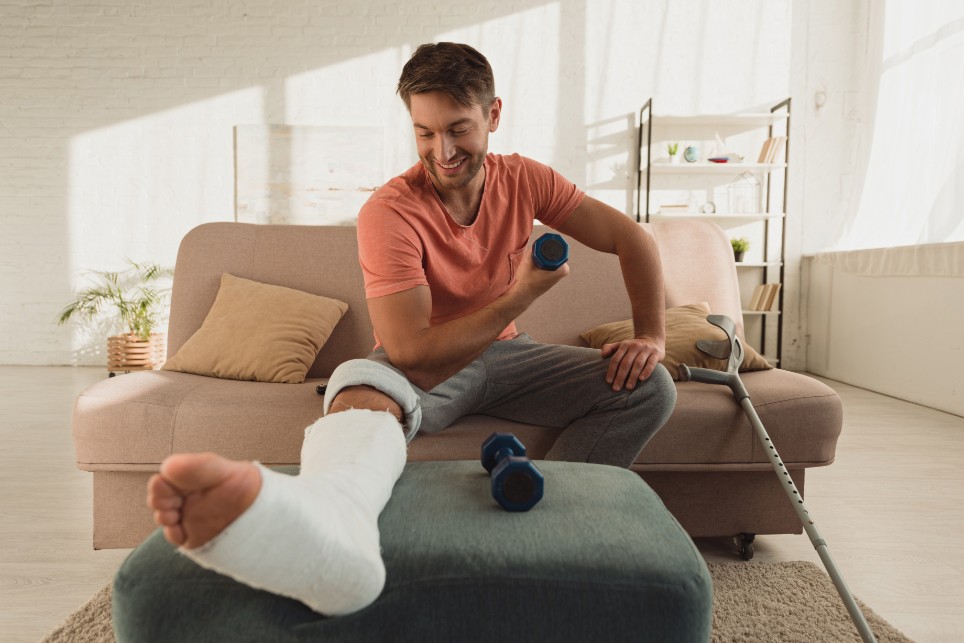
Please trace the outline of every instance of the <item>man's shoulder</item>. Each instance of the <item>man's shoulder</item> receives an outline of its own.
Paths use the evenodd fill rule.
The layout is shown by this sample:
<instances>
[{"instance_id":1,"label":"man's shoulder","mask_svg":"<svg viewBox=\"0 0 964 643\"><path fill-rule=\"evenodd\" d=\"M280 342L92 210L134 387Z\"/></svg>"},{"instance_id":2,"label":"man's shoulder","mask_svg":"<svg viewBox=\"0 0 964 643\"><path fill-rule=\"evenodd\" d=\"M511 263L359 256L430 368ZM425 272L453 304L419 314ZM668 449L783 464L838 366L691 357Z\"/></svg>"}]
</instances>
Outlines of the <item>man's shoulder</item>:
<instances>
[{"instance_id":1,"label":"man's shoulder","mask_svg":"<svg viewBox=\"0 0 964 643\"><path fill-rule=\"evenodd\" d=\"M527 168L533 165L542 165L542 164L530 158L517 153L507 154L488 153L487 158L488 162L494 167L501 168L511 171L523 171Z\"/></svg>"},{"instance_id":2,"label":"man's shoulder","mask_svg":"<svg viewBox=\"0 0 964 643\"><path fill-rule=\"evenodd\" d=\"M420 198L422 192L427 188L425 177L420 163L418 163L401 174L391 179L374 191L369 201L396 201L409 198Z\"/></svg>"},{"instance_id":3,"label":"man's shoulder","mask_svg":"<svg viewBox=\"0 0 964 643\"><path fill-rule=\"evenodd\" d=\"M529 157L516 153L506 155L490 153L487 158L488 166L495 174L520 180L524 177L530 179L552 173L552 169L547 165Z\"/></svg>"}]
</instances>

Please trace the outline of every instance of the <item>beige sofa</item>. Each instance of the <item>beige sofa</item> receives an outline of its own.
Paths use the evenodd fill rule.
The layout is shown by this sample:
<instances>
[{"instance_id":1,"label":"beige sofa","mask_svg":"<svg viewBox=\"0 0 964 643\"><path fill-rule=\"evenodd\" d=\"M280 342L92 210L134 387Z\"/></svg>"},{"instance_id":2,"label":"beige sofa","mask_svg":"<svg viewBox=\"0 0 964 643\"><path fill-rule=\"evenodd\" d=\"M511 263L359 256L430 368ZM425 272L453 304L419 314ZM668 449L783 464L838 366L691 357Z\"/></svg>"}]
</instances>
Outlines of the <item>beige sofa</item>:
<instances>
[{"instance_id":1,"label":"beige sofa","mask_svg":"<svg viewBox=\"0 0 964 643\"><path fill-rule=\"evenodd\" d=\"M175 269L168 343L171 356L199 328L214 300L222 272L339 299L350 306L312 366L304 384L277 384L227 380L169 371L137 372L101 381L85 390L75 402L73 428L78 468L94 473L94 548L135 547L153 528L145 502L145 482L167 455L176 452L211 450L233 458L256 459L271 466L297 464L304 428L322 414L322 399L314 389L344 360L367 355L373 343L353 227L294 226L211 223L194 228L182 241ZM739 406L726 387L678 381L678 404L670 420L641 453L632 468L650 484L692 537L801 532L801 527ZM842 422L840 400L830 388L807 376L774 368L741 375L758 412L800 488L804 489L806 469L831 464ZM629 318L629 307L616 258L572 243L571 274L518 319L520 329L540 341L584 345L580 333L603 323ZM721 229L705 222L675 220L645 225L659 241L665 276L666 307L707 301L713 312L731 316L743 332L740 298L731 248ZM470 415L439 434L417 437L410 445L409 460L477 460L481 442L494 430L512 431L527 445L531 457L540 458L555 440L559 430Z\"/></svg>"}]
</instances>

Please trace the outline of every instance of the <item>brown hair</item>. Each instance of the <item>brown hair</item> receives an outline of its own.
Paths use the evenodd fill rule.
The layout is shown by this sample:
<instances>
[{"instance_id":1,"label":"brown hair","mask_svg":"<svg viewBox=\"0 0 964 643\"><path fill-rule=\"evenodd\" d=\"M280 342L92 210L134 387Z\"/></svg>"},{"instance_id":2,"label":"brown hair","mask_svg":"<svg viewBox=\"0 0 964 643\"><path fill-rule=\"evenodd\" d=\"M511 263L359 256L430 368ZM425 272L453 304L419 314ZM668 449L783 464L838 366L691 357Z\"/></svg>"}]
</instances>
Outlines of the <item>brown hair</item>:
<instances>
[{"instance_id":1,"label":"brown hair","mask_svg":"<svg viewBox=\"0 0 964 643\"><path fill-rule=\"evenodd\" d=\"M447 42L420 45L403 68L398 84L397 91L407 108L411 108L411 95L433 91L444 92L461 105L469 107L477 105L486 110L495 98L494 76L490 64L484 56L469 45Z\"/></svg>"}]
</instances>

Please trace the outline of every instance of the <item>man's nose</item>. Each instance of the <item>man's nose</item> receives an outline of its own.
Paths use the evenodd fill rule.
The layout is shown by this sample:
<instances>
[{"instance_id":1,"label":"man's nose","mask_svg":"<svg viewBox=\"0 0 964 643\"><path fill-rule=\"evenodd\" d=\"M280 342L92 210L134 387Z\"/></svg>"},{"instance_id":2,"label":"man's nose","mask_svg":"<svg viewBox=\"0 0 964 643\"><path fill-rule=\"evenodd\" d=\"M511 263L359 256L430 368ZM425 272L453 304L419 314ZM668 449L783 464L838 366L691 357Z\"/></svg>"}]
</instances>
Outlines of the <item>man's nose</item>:
<instances>
[{"instance_id":1,"label":"man's nose","mask_svg":"<svg viewBox=\"0 0 964 643\"><path fill-rule=\"evenodd\" d=\"M445 162L452 159L455 154L455 150L454 139L448 135L442 135L437 137L438 145L436 152L436 156L440 161Z\"/></svg>"}]
</instances>

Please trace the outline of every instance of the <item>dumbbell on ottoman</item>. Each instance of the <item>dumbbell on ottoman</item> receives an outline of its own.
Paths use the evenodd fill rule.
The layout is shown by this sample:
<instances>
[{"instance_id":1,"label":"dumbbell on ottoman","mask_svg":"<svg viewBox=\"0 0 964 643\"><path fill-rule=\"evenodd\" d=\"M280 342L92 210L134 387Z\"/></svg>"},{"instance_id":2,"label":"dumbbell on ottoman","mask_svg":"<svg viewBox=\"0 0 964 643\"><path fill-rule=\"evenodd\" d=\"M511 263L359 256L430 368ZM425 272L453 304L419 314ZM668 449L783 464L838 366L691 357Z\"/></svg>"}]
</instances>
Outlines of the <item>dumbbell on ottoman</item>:
<instances>
[{"instance_id":1,"label":"dumbbell on ottoman","mask_svg":"<svg viewBox=\"0 0 964 643\"><path fill-rule=\"evenodd\" d=\"M519 512L527 511L537 504L543 496L544 486L544 476L526 455L526 447L511 433L493 433L481 446L481 462L486 471L490 473L492 496L507 511Z\"/></svg>"}]
</instances>

